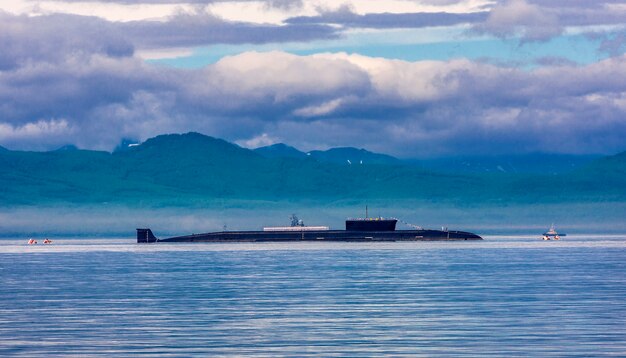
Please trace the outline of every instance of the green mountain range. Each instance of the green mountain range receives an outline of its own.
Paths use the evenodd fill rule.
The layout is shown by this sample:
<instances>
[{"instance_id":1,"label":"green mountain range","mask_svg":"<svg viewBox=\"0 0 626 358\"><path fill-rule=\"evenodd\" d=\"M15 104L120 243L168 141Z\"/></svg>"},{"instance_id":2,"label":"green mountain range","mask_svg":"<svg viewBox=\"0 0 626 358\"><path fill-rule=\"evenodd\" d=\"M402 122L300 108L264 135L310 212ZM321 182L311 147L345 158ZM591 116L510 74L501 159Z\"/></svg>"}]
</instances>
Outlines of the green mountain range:
<instances>
[{"instance_id":1,"label":"green mountain range","mask_svg":"<svg viewBox=\"0 0 626 358\"><path fill-rule=\"evenodd\" d=\"M251 200L279 201L302 200L330 202L370 199L403 199L458 203L506 203L623 201L626 197L626 152L615 156L593 159L566 172L539 174L532 172L461 172L439 171L414 163L408 163L389 156L352 148L341 148L305 153L284 145L249 150L225 141L196 133L157 136L137 145L113 152L82 150L70 147L48 152L11 151L0 147L0 206L66 203L112 203L156 206L207 205L222 201Z\"/></svg>"},{"instance_id":2,"label":"green mountain range","mask_svg":"<svg viewBox=\"0 0 626 358\"><path fill-rule=\"evenodd\" d=\"M577 155L537 153L518 155L460 156L418 160L414 159L402 160L388 155L375 153L363 149L351 148L334 148L324 151L316 150L306 153L283 143L279 143L254 149L254 151L268 158L302 158L309 156L317 161L338 164L379 164L408 165L420 167L432 171L454 173L487 173L491 172L552 174L569 172L588 164L594 160L602 157L598 155Z\"/></svg>"},{"instance_id":3,"label":"green mountain range","mask_svg":"<svg viewBox=\"0 0 626 358\"><path fill-rule=\"evenodd\" d=\"M394 165L403 164L400 160L389 155L374 153L366 150L349 147L332 148L324 151L319 150L315 150L305 153L295 148L281 143L271 145L254 149L254 151L268 158L297 158L301 159L308 157L320 162L349 165L355 164L392 164Z\"/></svg>"}]
</instances>

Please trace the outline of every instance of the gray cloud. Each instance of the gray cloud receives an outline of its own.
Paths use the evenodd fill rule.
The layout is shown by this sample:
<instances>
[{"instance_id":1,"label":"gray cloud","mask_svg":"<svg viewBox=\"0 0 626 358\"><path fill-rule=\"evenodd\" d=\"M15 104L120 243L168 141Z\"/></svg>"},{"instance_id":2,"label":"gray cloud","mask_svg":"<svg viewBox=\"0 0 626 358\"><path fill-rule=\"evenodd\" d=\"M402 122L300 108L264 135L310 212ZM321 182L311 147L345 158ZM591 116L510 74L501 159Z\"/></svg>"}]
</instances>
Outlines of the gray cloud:
<instances>
[{"instance_id":1,"label":"gray cloud","mask_svg":"<svg viewBox=\"0 0 626 358\"><path fill-rule=\"evenodd\" d=\"M306 149L328 146L352 145L408 157L449 154L457 152L476 153L544 151L561 152L615 152L624 149L623 139L626 134L626 57L620 56L586 66L575 66L567 62L546 60L543 67L532 70L521 70L465 60L409 62L343 54L296 56L281 52L259 53L252 52L224 58L217 63L201 69L185 70L149 65L132 55L132 45L113 27L100 23L99 46L88 42L94 34L93 29L71 27L72 17L27 18L5 16L0 41L7 50L2 52L4 66L0 69L0 145L11 148L48 149L71 143L83 148L112 149L123 138L145 139L161 133L197 131L235 141L247 141L264 135ZM120 40L125 51L111 51L105 44L115 44ZM45 26L47 31L28 32L34 24Z\"/></svg>"},{"instance_id":2,"label":"gray cloud","mask_svg":"<svg viewBox=\"0 0 626 358\"><path fill-rule=\"evenodd\" d=\"M507 37L521 35L522 39L526 41L543 41L562 34L563 28L556 15L536 5L528 3L526 0L509 0L502 4L493 7L486 21L476 26L475 29L480 32L490 33L499 37Z\"/></svg>"},{"instance_id":3,"label":"gray cloud","mask_svg":"<svg viewBox=\"0 0 626 358\"><path fill-rule=\"evenodd\" d=\"M605 1L567 0L501 0L490 9L489 15L484 22L474 26L474 30L483 33L489 33L499 37L508 37L521 36L522 41L545 41L561 34L566 26L618 25L626 23L626 11L620 11L610 8L610 4L623 4L623 1L603 0Z\"/></svg>"},{"instance_id":4,"label":"gray cloud","mask_svg":"<svg viewBox=\"0 0 626 358\"><path fill-rule=\"evenodd\" d=\"M601 40L601 44L599 48L599 51L607 53L612 56L618 56L622 54L626 51L626 31L621 31L619 32L594 34L590 34L591 37L598 38Z\"/></svg>"},{"instance_id":5,"label":"gray cloud","mask_svg":"<svg viewBox=\"0 0 626 358\"><path fill-rule=\"evenodd\" d=\"M317 16L300 16L285 20L287 26L279 26L226 21L206 12L200 5L196 13L180 13L164 21L138 21L115 24L114 28L124 33L137 48L147 48L197 46L226 43L231 44L281 42L336 38L347 28L413 28L435 26L448 26L467 23L474 24L473 30L479 33L490 34L503 38L520 37L522 42L545 41L562 34L567 26L620 25L626 23L626 11L616 9L609 6L623 4L623 0L602 0L598 1L574 0L498 0L494 5L486 6L482 12L470 13L387 13L355 14L347 6L335 11L326 11ZM115 3L128 4L208 4L218 2L228 2L232 0L116 0ZM302 0L261 0L269 7L288 9L302 7ZM456 0L429 0L425 3L436 5L448 5L461 2ZM85 2L82 0L64 0L64 2ZM99 0L86 0L90 2L106 2ZM328 26L341 24L342 28Z\"/></svg>"},{"instance_id":6,"label":"gray cloud","mask_svg":"<svg viewBox=\"0 0 626 358\"><path fill-rule=\"evenodd\" d=\"M466 23L477 23L485 20L487 16L486 12L460 14L443 12L435 13L407 13L399 14L385 13L367 14L361 15L353 13L348 7L343 7L336 11L326 12L318 16L304 16L291 18L285 21L292 24L337 24L349 27L358 28L412 28L436 26L448 26Z\"/></svg>"},{"instance_id":7,"label":"gray cloud","mask_svg":"<svg viewBox=\"0 0 626 358\"><path fill-rule=\"evenodd\" d=\"M90 55L96 53L111 57L128 57L133 55L134 47L132 43L126 39L120 30L103 20L96 18L68 15L56 15L36 17L18 16L9 15L0 11L0 70L14 68L26 62L55 62L71 57L77 58L85 54Z\"/></svg>"},{"instance_id":8,"label":"gray cloud","mask_svg":"<svg viewBox=\"0 0 626 358\"><path fill-rule=\"evenodd\" d=\"M193 13L179 13L163 21L152 21L110 22L96 17L62 14L32 17L11 15L0 11L0 68L8 68L32 58L45 58L50 61L69 56L79 56L83 53L90 54L97 52L109 56L120 57L131 56L136 48L190 47L217 44L255 44L292 41L306 41L339 37L338 30L324 24L303 24L283 25L257 24L227 21L201 10Z\"/></svg>"},{"instance_id":9,"label":"gray cloud","mask_svg":"<svg viewBox=\"0 0 626 358\"><path fill-rule=\"evenodd\" d=\"M167 22L155 21L136 21L116 24L116 27L122 31L139 46L148 48L198 46L223 43L234 44L251 43L256 44L274 42L299 41L334 38L338 36L337 30L327 25L309 24L298 24L282 26L225 21L211 14L204 12L190 14L179 14L169 18Z\"/></svg>"},{"instance_id":10,"label":"gray cloud","mask_svg":"<svg viewBox=\"0 0 626 358\"><path fill-rule=\"evenodd\" d=\"M562 8L603 8L609 4L624 4L623 0L597 0L593 1L585 0L528 0L529 3L540 5L545 7ZM506 0L499 0L500 3L508 1Z\"/></svg>"}]
</instances>

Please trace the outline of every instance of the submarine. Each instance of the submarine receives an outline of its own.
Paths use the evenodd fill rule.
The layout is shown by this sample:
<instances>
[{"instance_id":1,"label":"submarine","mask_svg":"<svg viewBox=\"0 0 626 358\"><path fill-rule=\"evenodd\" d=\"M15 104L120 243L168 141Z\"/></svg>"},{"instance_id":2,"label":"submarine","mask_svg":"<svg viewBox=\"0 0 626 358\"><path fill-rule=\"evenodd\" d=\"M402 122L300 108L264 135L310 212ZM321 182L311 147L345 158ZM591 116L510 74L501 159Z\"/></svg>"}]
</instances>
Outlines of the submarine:
<instances>
[{"instance_id":1,"label":"submarine","mask_svg":"<svg viewBox=\"0 0 626 358\"><path fill-rule=\"evenodd\" d=\"M470 232L449 230L445 227L440 230L426 229L413 225L411 230L396 230L397 218L358 218L345 220L345 230L332 230L327 226L305 226L303 221L292 215L290 226L276 227L266 227L258 231L222 231L173 237L161 239L157 238L149 228L137 228L137 243L178 242L278 242L305 241L354 242L377 242L414 241L483 240L480 236Z\"/></svg>"}]
</instances>

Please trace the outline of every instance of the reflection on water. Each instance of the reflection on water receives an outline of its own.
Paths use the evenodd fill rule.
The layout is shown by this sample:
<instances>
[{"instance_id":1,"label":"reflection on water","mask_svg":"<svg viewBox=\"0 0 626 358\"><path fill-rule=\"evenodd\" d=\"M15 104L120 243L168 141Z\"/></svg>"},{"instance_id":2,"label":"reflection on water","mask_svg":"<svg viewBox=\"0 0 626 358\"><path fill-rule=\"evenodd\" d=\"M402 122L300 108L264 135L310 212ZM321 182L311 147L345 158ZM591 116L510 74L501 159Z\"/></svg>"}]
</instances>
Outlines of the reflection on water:
<instances>
[{"instance_id":1,"label":"reflection on water","mask_svg":"<svg viewBox=\"0 0 626 358\"><path fill-rule=\"evenodd\" d=\"M488 237L482 242L219 244L174 244L136 245L129 239L94 240L84 239L56 239L52 245L26 246L26 240L0 240L0 355L32 356L65 355L147 355L342 356L402 355L589 356L626 354L626 274L626 236L584 236L568 236L566 240L545 242L537 236Z\"/></svg>"}]
</instances>

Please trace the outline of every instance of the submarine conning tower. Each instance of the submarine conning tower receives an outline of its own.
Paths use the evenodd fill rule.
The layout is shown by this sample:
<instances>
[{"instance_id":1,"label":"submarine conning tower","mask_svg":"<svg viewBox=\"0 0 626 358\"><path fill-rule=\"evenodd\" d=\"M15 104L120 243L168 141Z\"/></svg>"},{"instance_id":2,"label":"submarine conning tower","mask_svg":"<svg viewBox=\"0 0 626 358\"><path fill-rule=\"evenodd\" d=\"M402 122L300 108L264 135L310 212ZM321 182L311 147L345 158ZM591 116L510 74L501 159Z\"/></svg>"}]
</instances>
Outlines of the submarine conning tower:
<instances>
[{"instance_id":1,"label":"submarine conning tower","mask_svg":"<svg viewBox=\"0 0 626 358\"><path fill-rule=\"evenodd\" d=\"M395 231L396 227L397 219L370 218L360 219L346 219L346 231Z\"/></svg>"},{"instance_id":2,"label":"submarine conning tower","mask_svg":"<svg viewBox=\"0 0 626 358\"><path fill-rule=\"evenodd\" d=\"M137 228L137 243L150 243L157 242L158 240L154 235L150 229L146 228Z\"/></svg>"}]
</instances>

